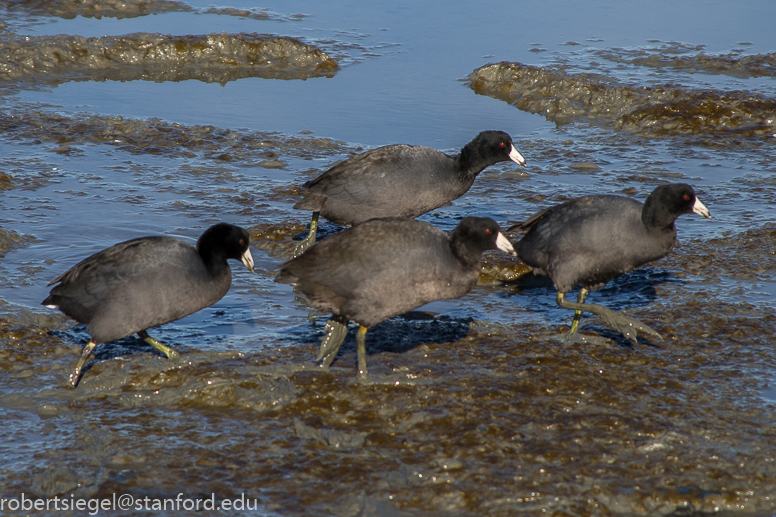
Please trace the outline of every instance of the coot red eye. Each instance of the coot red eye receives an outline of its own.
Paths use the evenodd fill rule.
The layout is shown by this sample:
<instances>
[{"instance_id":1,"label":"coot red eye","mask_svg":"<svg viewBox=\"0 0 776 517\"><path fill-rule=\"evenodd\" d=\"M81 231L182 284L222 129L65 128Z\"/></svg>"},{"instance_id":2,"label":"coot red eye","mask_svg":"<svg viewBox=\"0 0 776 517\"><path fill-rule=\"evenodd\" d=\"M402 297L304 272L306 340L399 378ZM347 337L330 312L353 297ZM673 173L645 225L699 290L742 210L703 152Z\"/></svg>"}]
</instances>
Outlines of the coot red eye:
<instances>
[{"instance_id":1,"label":"coot red eye","mask_svg":"<svg viewBox=\"0 0 776 517\"><path fill-rule=\"evenodd\" d=\"M239 242L240 245L243 246L245 245L245 241L244 239L240 239Z\"/></svg>"},{"instance_id":2,"label":"coot red eye","mask_svg":"<svg viewBox=\"0 0 776 517\"><path fill-rule=\"evenodd\" d=\"M501 148L505 148L506 147L506 143L504 142L502 142L499 144Z\"/></svg>"},{"instance_id":3,"label":"coot red eye","mask_svg":"<svg viewBox=\"0 0 776 517\"><path fill-rule=\"evenodd\" d=\"M685 201L689 201L691 200L691 196L689 194L685 194L683 197L683 198Z\"/></svg>"},{"instance_id":4,"label":"coot red eye","mask_svg":"<svg viewBox=\"0 0 776 517\"><path fill-rule=\"evenodd\" d=\"M485 234L488 235L490 235L492 232L492 230L488 228L485 229Z\"/></svg>"}]
</instances>

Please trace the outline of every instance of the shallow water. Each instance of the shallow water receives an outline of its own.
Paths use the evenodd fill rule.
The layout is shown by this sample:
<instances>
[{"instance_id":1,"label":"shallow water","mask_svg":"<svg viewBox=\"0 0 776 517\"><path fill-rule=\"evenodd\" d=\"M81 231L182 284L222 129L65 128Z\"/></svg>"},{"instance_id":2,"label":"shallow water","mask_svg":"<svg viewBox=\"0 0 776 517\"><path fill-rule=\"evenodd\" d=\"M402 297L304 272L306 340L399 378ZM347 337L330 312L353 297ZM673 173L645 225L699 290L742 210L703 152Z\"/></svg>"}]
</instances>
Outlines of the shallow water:
<instances>
[{"instance_id":1,"label":"shallow water","mask_svg":"<svg viewBox=\"0 0 776 517\"><path fill-rule=\"evenodd\" d=\"M268 33L297 39L338 62L322 76L274 78L252 72L227 82L196 60L190 79L172 83L150 59L137 70L60 67L0 82L0 413L0 498L104 498L124 494L137 498L251 498L259 507L231 515L688 515L699 514L772 515L776 508L775 410L776 250L773 117L767 115L776 98L774 8L769 2L710 2L702 7L659 1L649 9L623 4L578 5L563 1L521 5L498 1L478 5L398 2L383 7L309 2L264 4L124 3L96 11L86 2L78 13L59 12L56 3L1 3L0 45L29 36L42 47L57 33L92 38L141 33L179 36ZM632 314L664 334L664 342L631 346L592 317L583 319L582 341L569 345L561 340L571 315L555 305L553 286L524 272L511 258L488 253L480 287L461 300L437 302L369 331L369 372L388 382L365 387L354 383L355 343L350 335L329 374L311 364L325 319L309 320L307 304L271 279L310 215L292 210L302 184L352 152L399 141L455 152L482 129L508 130L530 167L503 164L484 170L467 195L422 218L449 231L463 215L489 215L505 226L570 197L601 192L643 197L666 180L692 183L714 220L685 216L676 221L681 244L668 258L625 276L590 296L592 301ZM99 347L77 391L63 387L87 335L83 327L40 305L49 281L84 257L123 239L162 233L192 240L219 219L250 228L257 275L234 263L232 291L214 306L151 332L181 353L180 361L165 360L132 338ZM547 80L537 98L518 80L482 88L472 76L485 65L506 62L511 70L533 65ZM701 99L701 103L659 103L675 97ZM707 116L709 124L674 123ZM660 89L662 96L644 96L645 89ZM603 95L579 96L588 87ZM756 121L742 124L739 111Z\"/></svg>"}]
</instances>

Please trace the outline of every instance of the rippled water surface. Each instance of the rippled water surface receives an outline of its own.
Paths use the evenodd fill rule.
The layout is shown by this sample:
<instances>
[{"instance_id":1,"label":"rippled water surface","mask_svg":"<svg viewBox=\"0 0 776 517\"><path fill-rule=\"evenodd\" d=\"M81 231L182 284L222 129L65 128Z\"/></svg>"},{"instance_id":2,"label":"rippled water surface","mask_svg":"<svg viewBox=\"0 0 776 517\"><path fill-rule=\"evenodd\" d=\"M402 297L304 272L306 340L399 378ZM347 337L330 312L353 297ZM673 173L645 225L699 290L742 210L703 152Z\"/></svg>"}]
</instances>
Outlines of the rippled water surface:
<instances>
[{"instance_id":1,"label":"rippled water surface","mask_svg":"<svg viewBox=\"0 0 776 517\"><path fill-rule=\"evenodd\" d=\"M73 3L0 1L0 417L0 498L147 498L258 499L258 509L230 511L231 515L773 515L776 510L776 353L772 340L776 326L776 6L770 2L642 3L391 2L384 5L308 2L212 5L204 2ZM369 371L385 383L355 384L355 338L350 335L329 373L312 364L325 319L272 277L309 222L309 214L291 209L307 181L350 154L388 143L423 144L454 153L483 129L507 130L529 163L527 170L507 163L485 169L467 195L421 218L450 231L466 215L490 215L505 227L563 199L593 193L614 193L642 200L659 184L676 181L691 183L714 219L684 216L677 221L680 244L667 258L624 276L591 295L590 300L633 315L662 333L665 341L632 346L593 317L583 318L580 342L563 342L571 314L556 306L554 288L505 255L487 253L480 285L461 300L435 302L368 332ZM99 346L77 390L64 385L89 334L62 315L39 305L52 279L91 253L128 238L162 233L194 241L206 227L223 219L250 230L257 274L233 262L233 288L220 303L150 333L180 352L180 360L165 360L133 337ZM135 507L121 515L148 514ZM324 222L323 234L340 229Z\"/></svg>"}]
</instances>

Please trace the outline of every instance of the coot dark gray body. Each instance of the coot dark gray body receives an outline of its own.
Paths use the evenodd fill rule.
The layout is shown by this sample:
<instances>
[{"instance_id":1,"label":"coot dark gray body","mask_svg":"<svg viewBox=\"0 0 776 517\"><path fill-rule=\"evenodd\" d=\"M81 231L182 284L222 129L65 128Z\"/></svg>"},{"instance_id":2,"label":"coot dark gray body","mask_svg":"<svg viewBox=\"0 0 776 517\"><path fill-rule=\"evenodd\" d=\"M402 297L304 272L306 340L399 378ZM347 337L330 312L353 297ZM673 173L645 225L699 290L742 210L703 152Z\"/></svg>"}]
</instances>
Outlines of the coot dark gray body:
<instances>
[{"instance_id":1,"label":"coot dark gray body","mask_svg":"<svg viewBox=\"0 0 776 517\"><path fill-rule=\"evenodd\" d=\"M338 163L317 178L305 184L309 191L293 208L313 211L313 219L309 236L295 248L294 255L298 255L315 242L318 214L335 223L350 226L373 218L396 217L414 218L458 198L468 191L478 174L489 166L509 159L525 167L526 161L515 148L509 135L501 131L484 131L464 147L459 155L451 156L429 147L405 145L390 145L371 150Z\"/></svg>"},{"instance_id":2,"label":"coot dark gray body","mask_svg":"<svg viewBox=\"0 0 776 517\"><path fill-rule=\"evenodd\" d=\"M709 211L696 197L691 186L684 184L670 184L656 187L643 204L630 198L612 195L592 195L574 199L536 214L523 223L509 228L528 231L515 247L519 257L537 273L550 276L558 292L558 305L576 310L570 334L576 331L580 311L588 311L598 315L635 343L638 329L659 337L657 333L642 323L597 305L583 303L589 291L600 288L609 281L644 264L665 257L676 243L675 221L678 216L693 212L710 219ZM563 295L579 283L582 287L577 304L567 301Z\"/></svg>"},{"instance_id":3,"label":"coot dark gray body","mask_svg":"<svg viewBox=\"0 0 776 517\"><path fill-rule=\"evenodd\" d=\"M231 270L226 259L239 259L253 272L253 261L249 248L249 235L244 229L225 223L219 223L206 230L199 239L196 247L179 239L163 236L142 237L117 244L88 257L52 281L49 285L57 284L41 304L57 308L70 317L87 325L92 339L85 347L70 380L75 387L80 379L81 370L92 350L98 344L115 340L135 333L169 357L176 355L174 351L148 336L146 329L171 322L210 306L225 295L231 284Z\"/></svg>"},{"instance_id":4,"label":"coot dark gray body","mask_svg":"<svg viewBox=\"0 0 776 517\"><path fill-rule=\"evenodd\" d=\"M500 231L496 222L488 218L466 217L449 236L441 230L425 222L403 218L374 219L332 236L314 245L304 254L285 263L274 281L294 285L297 291L304 295L315 309L333 314L327 325L327 334L323 340L318 359L328 366L334 358L344 338L347 320L351 320L361 325L357 337L360 378L366 376L365 347L365 330L393 316L407 312L432 301L463 296L476 284L480 270L480 258L483 251L496 248L514 254L512 246Z\"/></svg>"}]
</instances>

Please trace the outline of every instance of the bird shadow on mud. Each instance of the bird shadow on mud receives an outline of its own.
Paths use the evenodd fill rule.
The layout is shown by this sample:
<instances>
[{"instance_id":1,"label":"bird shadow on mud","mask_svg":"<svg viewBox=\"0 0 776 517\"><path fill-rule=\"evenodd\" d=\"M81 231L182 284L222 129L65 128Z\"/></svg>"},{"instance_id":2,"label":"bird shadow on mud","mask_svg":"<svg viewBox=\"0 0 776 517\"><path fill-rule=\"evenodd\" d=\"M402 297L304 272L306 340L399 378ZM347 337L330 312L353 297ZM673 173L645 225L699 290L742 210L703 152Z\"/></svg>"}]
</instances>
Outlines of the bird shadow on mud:
<instances>
[{"instance_id":1,"label":"bird shadow on mud","mask_svg":"<svg viewBox=\"0 0 776 517\"><path fill-rule=\"evenodd\" d=\"M423 345L455 342L467 336L474 318L468 317L452 317L424 311L412 311L385 321L368 330L366 341L366 351L368 356L387 352L401 354ZM321 317L302 329L298 327L290 329L288 340L297 345L311 345L311 361L320 343L327 317ZM341 359L344 354L356 355L356 341L355 336L359 326L351 322L348 326L348 333L337 355L335 363Z\"/></svg>"}]
</instances>

